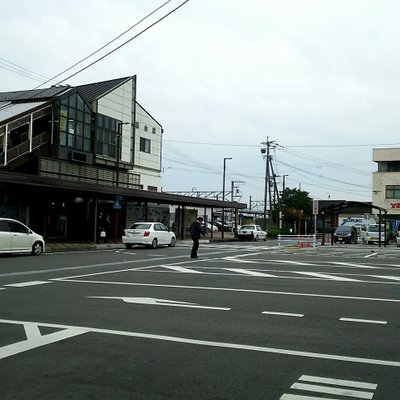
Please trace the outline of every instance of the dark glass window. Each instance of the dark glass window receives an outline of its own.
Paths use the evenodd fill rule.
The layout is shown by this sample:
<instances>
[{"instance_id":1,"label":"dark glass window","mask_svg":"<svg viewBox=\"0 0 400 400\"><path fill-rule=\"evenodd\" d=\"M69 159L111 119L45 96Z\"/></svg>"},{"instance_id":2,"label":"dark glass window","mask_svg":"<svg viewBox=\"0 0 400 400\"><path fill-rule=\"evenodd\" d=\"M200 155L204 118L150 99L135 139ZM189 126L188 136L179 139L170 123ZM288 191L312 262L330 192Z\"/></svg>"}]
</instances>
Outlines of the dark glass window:
<instances>
[{"instance_id":1,"label":"dark glass window","mask_svg":"<svg viewBox=\"0 0 400 400\"><path fill-rule=\"evenodd\" d=\"M386 188L386 198L389 199L400 199L400 186L396 185L387 185Z\"/></svg>"},{"instance_id":2,"label":"dark glass window","mask_svg":"<svg viewBox=\"0 0 400 400\"><path fill-rule=\"evenodd\" d=\"M151 141L148 139L141 137L140 140L140 150L141 152L150 153L151 151Z\"/></svg>"},{"instance_id":3,"label":"dark glass window","mask_svg":"<svg viewBox=\"0 0 400 400\"><path fill-rule=\"evenodd\" d=\"M116 159L117 149L117 133L118 121L112 118L102 115L97 114L96 119L96 140L97 142L96 147L98 156L102 156L106 158Z\"/></svg>"},{"instance_id":4,"label":"dark glass window","mask_svg":"<svg viewBox=\"0 0 400 400\"><path fill-rule=\"evenodd\" d=\"M61 146L67 146L77 150L88 152L91 152L93 147L92 132L91 128L92 114L89 107L85 104L83 100L78 94L73 94L75 95L68 96L61 100L59 107L55 106L55 110L59 110L59 117L58 115L59 127L58 144Z\"/></svg>"}]
</instances>

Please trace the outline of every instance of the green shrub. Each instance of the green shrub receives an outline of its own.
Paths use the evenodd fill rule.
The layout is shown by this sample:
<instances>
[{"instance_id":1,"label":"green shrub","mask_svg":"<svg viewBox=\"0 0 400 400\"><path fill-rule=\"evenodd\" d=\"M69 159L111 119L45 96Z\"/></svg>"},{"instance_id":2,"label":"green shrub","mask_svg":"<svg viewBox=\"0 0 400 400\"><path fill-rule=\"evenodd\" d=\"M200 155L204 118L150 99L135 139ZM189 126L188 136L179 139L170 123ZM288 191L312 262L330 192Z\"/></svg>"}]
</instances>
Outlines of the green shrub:
<instances>
[{"instance_id":1,"label":"green shrub","mask_svg":"<svg viewBox=\"0 0 400 400\"><path fill-rule=\"evenodd\" d=\"M278 228L271 228L267 230L268 236L268 238L277 238L278 234L281 234L282 233L280 229Z\"/></svg>"}]
</instances>

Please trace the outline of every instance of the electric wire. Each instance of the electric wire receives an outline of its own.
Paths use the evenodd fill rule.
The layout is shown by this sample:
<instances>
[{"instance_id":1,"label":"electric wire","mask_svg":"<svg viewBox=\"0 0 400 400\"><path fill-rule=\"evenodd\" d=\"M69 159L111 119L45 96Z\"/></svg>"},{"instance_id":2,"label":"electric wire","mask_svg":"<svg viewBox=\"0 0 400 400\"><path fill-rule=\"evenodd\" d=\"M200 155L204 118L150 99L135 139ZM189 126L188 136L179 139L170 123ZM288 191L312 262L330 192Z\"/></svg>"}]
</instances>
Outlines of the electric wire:
<instances>
[{"instance_id":1,"label":"electric wire","mask_svg":"<svg viewBox=\"0 0 400 400\"><path fill-rule=\"evenodd\" d=\"M49 82L49 81L54 80L82 63L110 45L147 19L173 0L168 0L162 4L144 17L133 25L105 44L96 50L80 60L76 62L72 65L51 78L34 88L37 89Z\"/></svg>"},{"instance_id":2,"label":"electric wire","mask_svg":"<svg viewBox=\"0 0 400 400\"><path fill-rule=\"evenodd\" d=\"M79 74L92 66L110 55L132 41L156 25L175 12L190 0L185 0L185 1L160 18L138 33L131 38L99 58L81 69L65 78L57 83L58 85L75 76Z\"/></svg>"}]
</instances>

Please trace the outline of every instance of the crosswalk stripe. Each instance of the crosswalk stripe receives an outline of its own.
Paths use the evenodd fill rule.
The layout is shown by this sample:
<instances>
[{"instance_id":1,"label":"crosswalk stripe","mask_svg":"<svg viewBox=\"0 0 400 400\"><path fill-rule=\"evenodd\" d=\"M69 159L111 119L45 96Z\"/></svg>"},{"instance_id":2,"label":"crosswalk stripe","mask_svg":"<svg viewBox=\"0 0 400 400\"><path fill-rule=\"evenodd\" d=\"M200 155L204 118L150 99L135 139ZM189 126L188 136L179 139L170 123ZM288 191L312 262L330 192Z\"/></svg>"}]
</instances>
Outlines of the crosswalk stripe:
<instances>
[{"instance_id":1,"label":"crosswalk stripe","mask_svg":"<svg viewBox=\"0 0 400 400\"><path fill-rule=\"evenodd\" d=\"M374 394L374 393L356 390L351 390L347 388L340 388L330 387L318 385L298 383L294 383L291 387L292 389L315 392L320 393L326 394L341 395L361 399L372 399Z\"/></svg>"},{"instance_id":2,"label":"crosswalk stripe","mask_svg":"<svg viewBox=\"0 0 400 400\"><path fill-rule=\"evenodd\" d=\"M360 280L349 278L342 277L330 275L328 274L324 274L313 272L294 271L290 271L293 273L308 276L312 276L318 278L333 280L338 281L358 282L360 282Z\"/></svg>"},{"instance_id":3,"label":"crosswalk stripe","mask_svg":"<svg viewBox=\"0 0 400 400\"><path fill-rule=\"evenodd\" d=\"M184 267L178 266L173 266L161 265L160 267L173 270L178 272L185 273L194 273L203 274L203 272L199 271Z\"/></svg>"},{"instance_id":4,"label":"crosswalk stripe","mask_svg":"<svg viewBox=\"0 0 400 400\"><path fill-rule=\"evenodd\" d=\"M227 270L232 272L239 273L246 275L264 277L276 277L275 275L263 273L261 272L243 269L235 268L224 268L224 270Z\"/></svg>"},{"instance_id":5,"label":"crosswalk stripe","mask_svg":"<svg viewBox=\"0 0 400 400\"><path fill-rule=\"evenodd\" d=\"M301 381L305 381L317 383L324 383L332 385L348 386L349 387L367 389L375 390L377 388L377 384L365 382L354 381L338 379L322 377L306 375L302 375L299 379Z\"/></svg>"}]
</instances>

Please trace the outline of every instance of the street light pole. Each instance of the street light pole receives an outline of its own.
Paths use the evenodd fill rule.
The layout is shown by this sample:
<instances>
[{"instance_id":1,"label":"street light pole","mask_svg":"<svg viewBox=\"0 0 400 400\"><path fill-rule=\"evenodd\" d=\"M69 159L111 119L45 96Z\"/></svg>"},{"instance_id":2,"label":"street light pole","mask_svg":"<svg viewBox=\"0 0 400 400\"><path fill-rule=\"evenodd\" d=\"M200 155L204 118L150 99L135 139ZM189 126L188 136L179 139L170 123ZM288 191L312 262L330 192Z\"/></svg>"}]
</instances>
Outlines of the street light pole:
<instances>
[{"instance_id":1,"label":"street light pole","mask_svg":"<svg viewBox=\"0 0 400 400\"><path fill-rule=\"evenodd\" d=\"M130 123L128 122L117 122L117 132L116 139L117 137L116 144L116 173L115 186L118 187L119 185L119 179L120 155L120 151L122 135L122 125L125 125Z\"/></svg>"},{"instance_id":2,"label":"street light pole","mask_svg":"<svg viewBox=\"0 0 400 400\"><path fill-rule=\"evenodd\" d=\"M120 150L122 135L122 125L125 125L130 123L128 122L119 122L121 121L117 122L117 134L116 147L117 145L116 152L116 168L115 185L117 189L119 186L119 178L120 156ZM118 240L119 222L119 209L115 207L115 214L114 235L114 241L116 244Z\"/></svg>"},{"instance_id":3,"label":"street light pole","mask_svg":"<svg viewBox=\"0 0 400 400\"><path fill-rule=\"evenodd\" d=\"M233 159L230 157L223 159L223 184L222 201L225 201L225 183L226 165L226 161ZM225 218L224 215L224 205L222 208L222 214L221 221L222 219L221 235L221 239L224 239Z\"/></svg>"}]
</instances>

